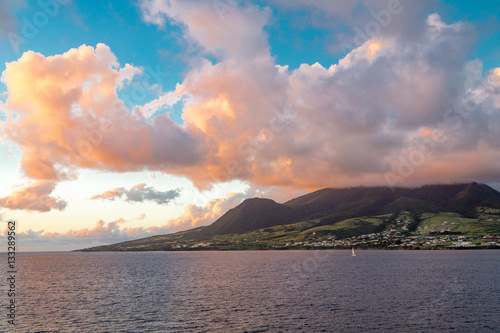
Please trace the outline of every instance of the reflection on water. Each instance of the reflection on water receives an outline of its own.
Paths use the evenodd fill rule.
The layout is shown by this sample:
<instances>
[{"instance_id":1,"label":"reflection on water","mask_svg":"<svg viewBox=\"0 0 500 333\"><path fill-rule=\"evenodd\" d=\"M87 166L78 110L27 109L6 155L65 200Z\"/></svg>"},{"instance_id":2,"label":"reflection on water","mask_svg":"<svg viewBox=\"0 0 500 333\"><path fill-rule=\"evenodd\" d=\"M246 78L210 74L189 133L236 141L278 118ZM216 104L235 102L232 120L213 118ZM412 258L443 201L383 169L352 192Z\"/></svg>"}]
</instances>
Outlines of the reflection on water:
<instances>
[{"instance_id":1,"label":"reflection on water","mask_svg":"<svg viewBox=\"0 0 500 333\"><path fill-rule=\"evenodd\" d=\"M104 253L18 254L17 332L300 332L358 332L362 331L431 332L450 330L461 332L500 332L500 306L499 301L500 251L359 251L354 258L349 251L249 251L245 252L174 252ZM3 319L2 324L5 332L6 323ZM1 272L4 282L5 272Z\"/></svg>"}]
</instances>

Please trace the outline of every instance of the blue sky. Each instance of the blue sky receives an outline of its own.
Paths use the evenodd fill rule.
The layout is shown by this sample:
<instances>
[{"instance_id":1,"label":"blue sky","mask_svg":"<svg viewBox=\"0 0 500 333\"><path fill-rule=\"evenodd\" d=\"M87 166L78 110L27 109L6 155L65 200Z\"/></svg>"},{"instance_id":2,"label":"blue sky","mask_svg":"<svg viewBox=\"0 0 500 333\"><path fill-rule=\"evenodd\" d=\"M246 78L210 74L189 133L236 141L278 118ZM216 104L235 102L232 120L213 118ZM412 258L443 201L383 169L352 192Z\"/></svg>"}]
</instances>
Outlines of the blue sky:
<instances>
[{"instance_id":1,"label":"blue sky","mask_svg":"<svg viewBox=\"0 0 500 333\"><path fill-rule=\"evenodd\" d=\"M71 249L180 230L210 223L246 197L264 194L281 201L317 188L367 185L418 186L422 184L479 181L500 189L499 158L499 96L495 91L500 75L500 1L329 1L278 0L260 1L206 0L167 1L155 0L109 1L27 0L23 2L4 1L0 8L0 69L3 78L0 87L0 154L1 158L0 219L17 218L28 250ZM83 157L73 152L88 149ZM102 127L111 122L112 129L107 131Z\"/></svg>"}]
</instances>

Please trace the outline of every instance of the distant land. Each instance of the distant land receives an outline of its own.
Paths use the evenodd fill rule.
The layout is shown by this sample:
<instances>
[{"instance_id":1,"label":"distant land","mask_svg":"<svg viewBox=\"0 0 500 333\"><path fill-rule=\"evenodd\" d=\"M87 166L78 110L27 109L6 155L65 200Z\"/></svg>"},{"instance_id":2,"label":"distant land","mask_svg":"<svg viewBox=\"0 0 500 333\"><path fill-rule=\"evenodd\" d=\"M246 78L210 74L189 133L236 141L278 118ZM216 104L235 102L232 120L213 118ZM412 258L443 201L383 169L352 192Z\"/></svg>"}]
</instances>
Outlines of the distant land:
<instances>
[{"instance_id":1,"label":"distant land","mask_svg":"<svg viewBox=\"0 0 500 333\"><path fill-rule=\"evenodd\" d=\"M88 248L78 251L155 251L200 250L298 249L321 248L397 248L420 249L469 248L500 248L500 193L487 185L473 182L466 184L440 185L428 185L417 188L359 187L338 189L326 188L298 197L282 204L269 199L257 198L246 199L236 207L230 210L210 225L171 234L155 236L108 245Z\"/></svg>"}]
</instances>

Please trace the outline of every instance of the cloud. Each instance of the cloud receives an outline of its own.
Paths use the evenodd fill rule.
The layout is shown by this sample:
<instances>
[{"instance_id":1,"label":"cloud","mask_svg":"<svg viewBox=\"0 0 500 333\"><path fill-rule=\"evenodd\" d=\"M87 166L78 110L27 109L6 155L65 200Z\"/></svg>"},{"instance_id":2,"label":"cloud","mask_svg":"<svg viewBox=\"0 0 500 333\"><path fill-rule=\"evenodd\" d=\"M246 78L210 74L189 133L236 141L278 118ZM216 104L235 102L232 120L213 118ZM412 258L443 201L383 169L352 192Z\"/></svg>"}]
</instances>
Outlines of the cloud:
<instances>
[{"instance_id":1,"label":"cloud","mask_svg":"<svg viewBox=\"0 0 500 333\"><path fill-rule=\"evenodd\" d=\"M104 193L92 196L92 200L100 199L104 199L113 200L125 196L125 200L131 202L135 202L152 201L158 204L168 204L172 200L180 196L180 189L165 191L159 191L151 187L146 187L146 183L139 183L141 184L134 185L129 191L124 188L116 188L110 191L105 191ZM145 213L143 217L141 214L141 219L145 218Z\"/></svg>"},{"instance_id":2,"label":"cloud","mask_svg":"<svg viewBox=\"0 0 500 333\"><path fill-rule=\"evenodd\" d=\"M108 223L100 219L96 224L94 228L85 228L78 230L70 230L64 233L54 232L44 232L43 230L35 232L31 230L25 233L20 233L20 238L38 238L46 238L50 239L57 238L61 239L64 238L72 239L77 238L98 238L111 239L121 237L122 233L119 227L120 224L126 223L126 219L120 218L116 220Z\"/></svg>"},{"instance_id":3,"label":"cloud","mask_svg":"<svg viewBox=\"0 0 500 333\"><path fill-rule=\"evenodd\" d=\"M211 200L204 205L198 204L192 204L185 207L185 212L177 218L167 221L164 225L148 227L126 227L127 220L123 218L119 218L111 222L107 222L101 219L97 221L94 227L74 230L72 229L65 232L47 232L42 229L36 231L31 229L22 232L18 232L17 235L20 239L30 239L30 246L26 245L25 248L52 250L56 249L63 250L74 249L119 242L138 238L170 233L193 227L205 226L213 222L228 210L234 207L246 198L254 196L262 191L256 187L252 187L241 193L231 193L222 198ZM0 233L0 238L6 238L7 234L6 226ZM140 219L144 219L147 215L142 213Z\"/></svg>"},{"instance_id":4,"label":"cloud","mask_svg":"<svg viewBox=\"0 0 500 333\"><path fill-rule=\"evenodd\" d=\"M16 236L20 239L20 243L24 241L23 251L53 251L58 250L65 251L112 243L134 239L138 234L136 229L142 229L140 236L146 236L150 235L146 229L140 228L128 228L123 226L127 221L120 217L119 219L109 222L102 220L97 221L94 227L90 228L85 228L63 232L49 232L42 230L34 230L30 229L26 231L16 232ZM0 238L7 239L7 227L0 234Z\"/></svg>"},{"instance_id":5,"label":"cloud","mask_svg":"<svg viewBox=\"0 0 500 333\"><path fill-rule=\"evenodd\" d=\"M60 180L68 178L68 174L63 171L63 167L119 171L137 171L146 168L156 169L175 168L196 162L199 158L199 143L186 129L176 124L166 115L159 115L150 123L139 113L128 110L117 95L117 87L133 72L126 66L127 76L121 71L114 55L106 45L98 44L96 48L85 46L70 50L62 55L47 57L31 51L27 52L17 61L6 64L3 79L7 86L9 95L6 108L20 117L16 122L10 117L1 127L3 134L12 141L18 143L23 152L22 165L26 176L36 179ZM23 96L30 96L29 101Z\"/></svg>"},{"instance_id":6,"label":"cloud","mask_svg":"<svg viewBox=\"0 0 500 333\"><path fill-rule=\"evenodd\" d=\"M345 53L361 45L360 40L366 41L374 35L382 35L401 38L407 41L412 41L422 32L422 22L429 14L429 8L440 8L440 4L427 0L416 1L394 0L341 0L337 1L321 0L312 1L304 0L272 0L268 2L275 5L282 11L288 12L292 11L295 15L300 15L301 19L291 23L301 30L307 27L317 27L330 33L325 36L326 50ZM347 44L353 45L345 50Z\"/></svg>"},{"instance_id":7,"label":"cloud","mask_svg":"<svg viewBox=\"0 0 500 333\"><path fill-rule=\"evenodd\" d=\"M122 84L138 71L127 65L121 69L109 47L99 43L96 48L84 45L60 55L47 57L31 51L24 53L18 61L7 63L2 78L8 89L8 101L1 106L9 112L7 121L0 124L0 136L17 144L23 153L21 161L22 170L27 178L37 181L56 182L75 178L75 170L82 168L111 171L174 170L200 161L203 145L191 131L174 123L167 114L157 116L149 122L139 111L129 110L118 96L117 91Z\"/></svg>"},{"instance_id":8,"label":"cloud","mask_svg":"<svg viewBox=\"0 0 500 333\"><path fill-rule=\"evenodd\" d=\"M290 186L306 189L334 186L388 184L385 175L394 171L406 185L417 185L433 181L450 182L474 179L487 181L498 178L495 159L500 156L499 147L492 143L499 139L499 130L493 126L483 127L487 123L493 124L499 116L495 106L473 96L483 90L489 91L487 99L497 99L494 92L497 86L490 78L494 74L488 73L483 77L468 60L477 36L470 25L463 23L446 24L437 13L425 17L413 31L398 35L392 25L353 49L338 63L325 67L318 63L312 65L304 64L293 70L275 64L264 43L258 43L259 56L246 57L244 52L235 51L230 38L221 38L217 48L220 54L227 54L218 63L204 62L188 73L180 89L188 97L183 116L185 121L203 132L209 155L202 167L187 167L182 171L198 184L239 178L262 186ZM145 19L160 25L165 22L158 17L167 17L184 27L189 38L213 53L212 39L197 34L191 27L198 23L184 11L181 4L172 0L167 7L164 2L143 2L143 11L156 14L156 21L147 15ZM257 19L252 34L243 35L240 45L267 37ZM479 144L484 145L484 164L478 166L469 158ZM422 134L426 130L443 134L449 141L427 143L429 138ZM205 19L215 27L223 27L227 22L210 12ZM467 103L475 105L474 111L465 118L459 114ZM411 174L398 171L409 158ZM245 13L248 7L231 10L229 16ZM414 154L425 154L424 163L414 158ZM433 146L422 151L422 141ZM446 159L454 160L456 164L442 165ZM265 10L260 10L260 18L265 19ZM403 17L409 16L409 8L405 8ZM144 6L153 6L150 12ZM204 6L206 12L214 11ZM452 141L465 143L460 146ZM249 35L258 37L246 39Z\"/></svg>"},{"instance_id":9,"label":"cloud","mask_svg":"<svg viewBox=\"0 0 500 333\"><path fill-rule=\"evenodd\" d=\"M66 207L67 203L66 201L49 196L55 187L55 183L41 181L29 185L19 190L15 191L9 196L0 198L0 206L6 208L14 210L22 209L43 212L49 212L51 209L62 210Z\"/></svg>"},{"instance_id":10,"label":"cloud","mask_svg":"<svg viewBox=\"0 0 500 333\"><path fill-rule=\"evenodd\" d=\"M65 232L48 232L44 230L35 230L29 229L25 231L17 231L16 235L22 244L23 251L63 251L74 250L94 246L108 244L114 242L118 242L132 239L133 237L128 228L122 227L127 221L120 217L119 219L109 222L102 220L97 221L94 227L90 228L84 228L76 230L69 230ZM0 238L7 239L7 224L5 224L5 228L0 234Z\"/></svg>"},{"instance_id":11,"label":"cloud","mask_svg":"<svg viewBox=\"0 0 500 333\"><path fill-rule=\"evenodd\" d=\"M271 10L266 7L262 8L248 3L245 7L237 7L230 1L215 1L207 0L195 1L191 0L179 1L145 0L140 3L143 17L146 22L161 26L165 24L167 20L185 28L186 37L205 51L224 58L231 57L237 57L252 58L264 55L269 56L269 49L267 40L262 31L263 27L268 21L271 15Z\"/></svg>"},{"instance_id":12,"label":"cloud","mask_svg":"<svg viewBox=\"0 0 500 333\"><path fill-rule=\"evenodd\" d=\"M170 232L184 230L200 226L204 226L212 223L230 209L236 206L246 198L254 196L256 194L255 190L248 190L242 193L231 193L222 198L210 200L205 206L194 204L190 204L184 207L184 213L177 218L169 220L163 228L170 230ZM160 231L153 228L154 231Z\"/></svg>"},{"instance_id":13,"label":"cloud","mask_svg":"<svg viewBox=\"0 0 500 333\"><path fill-rule=\"evenodd\" d=\"M51 57L28 51L17 61L8 63L2 77L8 89L8 99L4 106L9 112L9 119L0 125L0 135L18 145L22 151L22 169L27 178L52 183L75 178L78 168L119 172L151 170L187 177L201 190L217 183L239 179L258 186L282 186L304 190L333 186L378 185L394 184L419 185L424 183L474 180L487 182L499 178L500 143L499 84L499 68L483 73L480 60L469 60L477 37L472 25L460 22L447 23L437 14L418 16L406 30L398 32L398 22L411 14L410 6L378 33L357 44L336 64L303 64L296 69L277 65L269 44L265 28L273 18L270 9L249 3L221 8L210 1L140 1L145 22L161 26L167 22L181 26L185 37L198 51L198 60L186 73L183 82L151 103L128 109L116 92L142 71L130 65L121 66L108 46L99 43L95 48L85 45ZM153 193L139 188L134 191L119 188L100 195L111 197L124 196L130 201L150 200L164 202ZM183 125L178 125L166 114L154 113L166 104L170 104L183 100ZM171 225L182 225L193 215L210 218L212 212L192 206L185 213L186 218Z\"/></svg>"}]
</instances>

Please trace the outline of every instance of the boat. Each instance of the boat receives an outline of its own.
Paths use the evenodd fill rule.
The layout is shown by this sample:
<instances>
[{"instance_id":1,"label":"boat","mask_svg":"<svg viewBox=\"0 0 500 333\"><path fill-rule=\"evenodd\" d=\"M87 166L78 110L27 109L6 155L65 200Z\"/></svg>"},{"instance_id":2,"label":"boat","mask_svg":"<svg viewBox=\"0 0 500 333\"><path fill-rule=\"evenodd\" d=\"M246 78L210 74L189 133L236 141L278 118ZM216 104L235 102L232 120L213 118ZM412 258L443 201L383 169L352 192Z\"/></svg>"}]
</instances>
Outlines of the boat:
<instances>
[{"instance_id":1,"label":"boat","mask_svg":"<svg viewBox=\"0 0 500 333\"><path fill-rule=\"evenodd\" d=\"M354 247L352 247L352 256L356 256L354 249Z\"/></svg>"}]
</instances>

